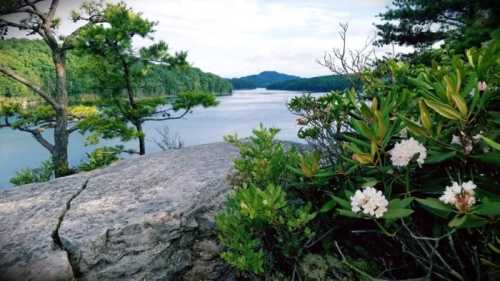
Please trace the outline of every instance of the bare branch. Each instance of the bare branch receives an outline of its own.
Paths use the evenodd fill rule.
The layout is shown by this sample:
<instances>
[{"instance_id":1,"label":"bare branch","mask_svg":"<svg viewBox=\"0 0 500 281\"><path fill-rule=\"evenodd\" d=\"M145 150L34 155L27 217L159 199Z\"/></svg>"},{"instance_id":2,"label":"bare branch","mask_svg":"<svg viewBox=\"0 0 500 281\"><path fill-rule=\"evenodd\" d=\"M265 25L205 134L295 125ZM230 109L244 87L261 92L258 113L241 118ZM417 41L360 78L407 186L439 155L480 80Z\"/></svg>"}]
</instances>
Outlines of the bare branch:
<instances>
[{"instance_id":1,"label":"bare branch","mask_svg":"<svg viewBox=\"0 0 500 281\"><path fill-rule=\"evenodd\" d=\"M54 18L57 8L59 4L59 0L52 0L49 10L48 14L47 15L47 21L51 22Z\"/></svg>"},{"instance_id":2,"label":"bare branch","mask_svg":"<svg viewBox=\"0 0 500 281\"><path fill-rule=\"evenodd\" d=\"M369 65L372 61L375 53L373 48L371 47L375 37L368 38L362 48L358 49L349 49L347 45L347 38L349 27L349 23L339 23L339 29L338 34L342 43L342 46L338 48L333 48L330 53L325 53L322 60L318 60L318 63L323 66L328 68L331 72L337 75L348 76L351 82L355 82L347 75L352 75L361 76L361 74Z\"/></svg>"},{"instance_id":3,"label":"bare branch","mask_svg":"<svg viewBox=\"0 0 500 281\"><path fill-rule=\"evenodd\" d=\"M59 109L60 107L56 101L39 86L19 75L13 70L10 68L2 64L0 64L0 73L1 73L10 78L17 81L22 84L26 86L32 90L46 101L55 109Z\"/></svg>"},{"instance_id":4,"label":"bare branch","mask_svg":"<svg viewBox=\"0 0 500 281\"><path fill-rule=\"evenodd\" d=\"M6 27L8 26L17 28L20 30L28 30L32 28L29 25L25 24L17 23L3 19L0 18L0 27Z\"/></svg>"},{"instance_id":5,"label":"bare branch","mask_svg":"<svg viewBox=\"0 0 500 281\"><path fill-rule=\"evenodd\" d=\"M9 7L1 7L0 10L0 16L11 15L17 13L18 10L23 8L28 7L36 8L36 5L37 3L45 1L46 0L33 0L31 1L25 0L23 1L18 1L14 6L9 9L7 8Z\"/></svg>"},{"instance_id":6,"label":"bare branch","mask_svg":"<svg viewBox=\"0 0 500 281\"><path fill-rule=\"evenodd\" d=\"M53 154L55 150L55 146L48 141L42 136L41 131L42 130L36 129L32 129L25 127L17 127L18 130L26 132L31 133L34 138L44 147L52 154Z\"/></svg>"}]
</instances>

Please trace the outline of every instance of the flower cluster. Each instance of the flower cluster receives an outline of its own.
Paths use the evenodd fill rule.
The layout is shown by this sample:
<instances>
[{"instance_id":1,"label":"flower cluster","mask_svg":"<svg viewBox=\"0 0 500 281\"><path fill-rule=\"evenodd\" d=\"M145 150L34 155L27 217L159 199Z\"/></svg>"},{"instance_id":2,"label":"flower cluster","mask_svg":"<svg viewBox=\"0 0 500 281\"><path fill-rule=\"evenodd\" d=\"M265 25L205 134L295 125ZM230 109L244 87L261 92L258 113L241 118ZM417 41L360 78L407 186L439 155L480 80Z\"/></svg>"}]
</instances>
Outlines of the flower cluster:
<instances>
[{"instance_id":1,"label":"flower cluster","mask_svg":"<svg viewBox=\"0 0 500 281\"><path fill-rule=\"evenodd\" d=\"M416 160L419 165L423 164L427 156L427 151L425 147L420 143L411 137L410 139L404 140L396 144L393 149L389 152L391 156L391 160L394 166L400 167L404 167L408 165L415 155L418 154L418 158Z\"/></svg>"},{"instance_id":2,"label":"flower cluster","mask_svg":"<svg viewBox=\"0 0 500 281\"><path fill-rule=\"evenodd\" d=\"M362 212L363 214L378 218L382 217L387 210L388 202L384 195L379 191L372 187L368 187L362 190L357 190L353 196L351 196L351 206L352 212L357 213Z\"/></svg>"},{"instance_id":3,"label":"flower cluster","mask_svg":"<svg viewBox=\"0 0 500 281\"><path fill-rule=\"evenodd\" d=\"M447 187L446 188L443 194L439 199L441 201L446 204L454 205L460 212L465 212L469 210L471 206L475 204L476 201L475 194L476 185L471 181L469 181L464 183L460 184L456 182L452 182L452 185Z\"/></svg>"}]
</instances>

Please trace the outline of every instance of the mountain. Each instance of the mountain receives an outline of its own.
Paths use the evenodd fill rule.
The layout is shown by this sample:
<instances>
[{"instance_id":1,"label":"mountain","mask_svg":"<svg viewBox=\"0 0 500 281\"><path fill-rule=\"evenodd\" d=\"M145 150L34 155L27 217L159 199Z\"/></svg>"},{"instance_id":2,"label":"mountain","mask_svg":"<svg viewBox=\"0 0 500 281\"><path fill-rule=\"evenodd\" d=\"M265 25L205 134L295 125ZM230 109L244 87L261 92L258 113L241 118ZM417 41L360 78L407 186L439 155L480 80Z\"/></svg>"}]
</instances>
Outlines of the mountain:
<instances>
[{"instance_id":1,"label":"mountain","mask_svg":"<svg viewBox=\"0 0 500 281\"><path fill-rule=\"evenodd\" d=\"M274 71L265 71L258 74L237 78L229 79L234 89L246 89L265 88L270 85L276 83L283 82L296 79L300 79L300 77L281 73Z\"/></svg>"},{"instance_id":2,"label":"mountain","mask_svg":"<svg viewBox=\"0 0 500 281\"><path fill-rule=\"evenodd\" d=\"M278 90L303 91L314 92L327 92L337 90L343 90L352 86L347 77L339 75L330 75L328 76L322 76L310 78L302 78L279 82L271 84L266 87L267 89Z\"/></svg>"}]
</instances>

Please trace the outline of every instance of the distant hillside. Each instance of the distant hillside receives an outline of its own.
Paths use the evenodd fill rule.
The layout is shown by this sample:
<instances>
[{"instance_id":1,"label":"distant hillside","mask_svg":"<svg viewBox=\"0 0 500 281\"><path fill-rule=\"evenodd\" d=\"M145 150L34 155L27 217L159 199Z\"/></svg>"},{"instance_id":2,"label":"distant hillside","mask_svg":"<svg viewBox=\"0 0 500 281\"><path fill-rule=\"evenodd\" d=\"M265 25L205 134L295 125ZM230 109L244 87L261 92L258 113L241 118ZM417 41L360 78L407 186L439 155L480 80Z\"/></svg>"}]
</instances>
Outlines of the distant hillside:
<instances>
[{"instance_id":1,"label":"distant hillside","mask_svg":"<svg viewBox=\"0 0 500 281\"><path fill-rule=\"evenodd\" d=\"M336 75L331 75L329 76L324 76L309 78L302 78L275 83L271 84L266 87L267 89L278 90L303 91L314 92L327 92L337 90L343 90L350 87L350 83L348 79L344 76Z\"/></svg>"},{"instance_id":2,"label":"distant hillside","mask_svg":"<svg viewBox=\"0 0 500 281\"><path fill-rule=\"evenodd\" d=\"M274 71L264 71L259 74L255 75L245 76L245 77L229 79L234 89L246 89L265 88L270 85L276 83L283 82L300 78L301 77L281 73Z\"/></svg>"},{"instance_id":3,"label":"distant hillside","mask_svg":"<svg viewBox=\"0 0 500 281\"><path fill-rule=\"evenodd\" d=\"M147 76L138 83L137 90L144 94L153 95L176 94L187 91L202 91L211 92L218 95L232 93L232 86L227 80L213 74L204 72L198 68L190 67L179 69L173 69L160 65L155 65ZM46 89L52 89L54 84L53 66L48 47L42 40L13 39L0 40L0 62L8 65L24 76L40 85ZM93 76L85 71L85 65L93 64L93 58L86 56L77 56L71 53L68 58L67 67L68 90L70 97L91 93L100 92ZM17 96L28 96L33 95L32 91L19 83L0 74L0 95Z\"/></svg>"}]
</instances>

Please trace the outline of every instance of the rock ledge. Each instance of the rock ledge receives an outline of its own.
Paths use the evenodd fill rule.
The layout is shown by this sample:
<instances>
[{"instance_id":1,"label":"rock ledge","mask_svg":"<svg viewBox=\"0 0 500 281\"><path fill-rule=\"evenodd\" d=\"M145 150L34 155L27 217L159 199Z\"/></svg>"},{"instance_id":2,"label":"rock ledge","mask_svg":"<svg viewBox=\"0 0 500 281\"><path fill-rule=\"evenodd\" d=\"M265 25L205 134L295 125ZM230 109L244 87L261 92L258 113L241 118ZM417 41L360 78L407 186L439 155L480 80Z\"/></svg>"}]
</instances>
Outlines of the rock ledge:
<instances>
[{"instance_id":1,"label":"rock ledge","mask_svg":"<svg viewBox=\"0 0 500 281\"><path fill-rule=\"evenodd\" d=\"M238 154L237 150L229 144L218 143L197 146L120 161L104 169L58 179L47 183L27 185L0 192L0 276L2 280L125 280L226 280L226 268L217 257L219 251L214 232L214 215L221 205L229 189L226 179L232 168L232 161Z\"/></svg>"}]
</instances>

